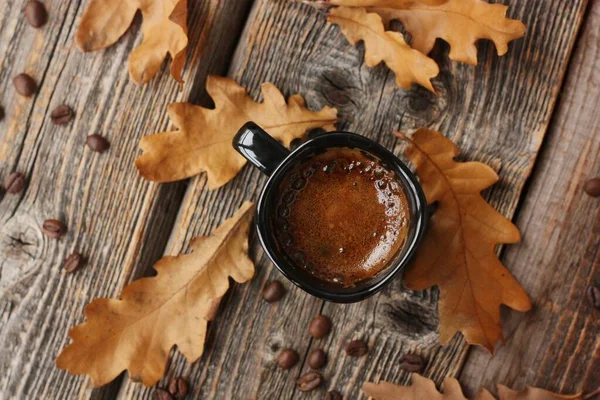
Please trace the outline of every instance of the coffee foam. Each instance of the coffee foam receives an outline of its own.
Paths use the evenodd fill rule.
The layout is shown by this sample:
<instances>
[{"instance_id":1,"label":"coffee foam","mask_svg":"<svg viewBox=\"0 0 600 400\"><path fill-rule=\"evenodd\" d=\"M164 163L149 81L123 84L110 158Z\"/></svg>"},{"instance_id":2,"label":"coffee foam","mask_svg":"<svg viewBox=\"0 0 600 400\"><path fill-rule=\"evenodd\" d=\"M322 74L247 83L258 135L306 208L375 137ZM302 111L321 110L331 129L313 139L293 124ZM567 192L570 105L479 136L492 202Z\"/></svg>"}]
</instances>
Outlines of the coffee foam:
<instances>
[{"instance_id":1,"label":"coffee foam","mask_svg":"<svg viewBox=\"0 0 600 400\"><path fill-rule=\"evenodd\" d=\"M384 269L404 245L408 231L409 219L408 206L402 185L394 173L372 155L362 151L346 148L335 148L318 155L294 167L280 185L274 228L278 245L293 263L322 280L349 287L372 277Z\"/></svg>"}]
</instances>

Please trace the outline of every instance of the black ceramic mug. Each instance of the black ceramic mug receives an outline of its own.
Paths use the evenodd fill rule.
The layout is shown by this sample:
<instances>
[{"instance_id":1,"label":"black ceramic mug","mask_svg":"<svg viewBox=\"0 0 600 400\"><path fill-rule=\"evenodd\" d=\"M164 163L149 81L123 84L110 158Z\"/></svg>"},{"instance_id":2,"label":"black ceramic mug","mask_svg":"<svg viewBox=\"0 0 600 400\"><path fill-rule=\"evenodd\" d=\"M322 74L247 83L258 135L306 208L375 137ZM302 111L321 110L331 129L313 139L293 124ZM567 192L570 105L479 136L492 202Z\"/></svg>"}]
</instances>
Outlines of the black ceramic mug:
<instances>
[{"instance_id":1,"label":"black ceramic mug","mask_svg":"<svg viewBox=\"0 0 600 400\"><path fill-rule=\"evenodd\" d=\"M428 217L426 200L422 189L415 176L401 160L389 151L374 141L359 135L347 132L335 132L319 135L306 141L292 152L287 149L253 122L248 122L239 131L233 141L234 148L256 167L270 177L261 194L257 205L255 221L260 242L266 253L281 273L296 285L310 294L326 300L342 303L356 302L365 299L379 291L403 270L413 255L425 232ZM276 210L280 184L293 167L319 153L332 148L348 148L362 150L379 158L396 177L403 187L410 213L408 235L405 244L389 262L385 268L373 277L352 287L345 287L321 280L299 267L282 252L277 244L272 225Z\"/></svg>"}]
</instances>

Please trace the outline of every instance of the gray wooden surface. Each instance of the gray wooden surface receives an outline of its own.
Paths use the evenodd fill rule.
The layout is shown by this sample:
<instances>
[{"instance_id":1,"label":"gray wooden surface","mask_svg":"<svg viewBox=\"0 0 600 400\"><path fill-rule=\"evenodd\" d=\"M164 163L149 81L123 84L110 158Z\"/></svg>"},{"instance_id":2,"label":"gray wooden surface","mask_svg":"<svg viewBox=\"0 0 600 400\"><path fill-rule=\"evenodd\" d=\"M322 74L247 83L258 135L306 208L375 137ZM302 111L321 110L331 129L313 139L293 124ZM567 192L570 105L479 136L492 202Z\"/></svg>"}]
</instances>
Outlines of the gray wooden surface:
<instances>
[{"instance_id":1,"label":"gray wooden surface","mask_svg":"<svg viewBox=\"0 0 600 400\"><path fill-rule=\"evenodd\" d=\"M519 389L529 384L565 393L591 392L600 386L600 310L594 310L586 300L585 291L590 284L600 285L600 200L584 195L582 186L584 181L600 174L600 0L591 5L569 69L566 81L546 139L516 221L523 234L523 242L507 248L503 259L535 301L532 311L527 313L506 313L504 320L508 341L493 358L474 347L460 376L461 383L472 394L481 386L493 388L496 381Z\"/></svg>"},{"instance_id":2,"label":"gray wooden surface","mask_svg":"<svg viewBox=\"0 0 600 400\"><path fill-rule=\"evenodd\" d=\"M50 16L48 24L38 31L30 27L21 16L25 1L0 2L0 103L6 111L6 119L0 123L0 176L4 177L14 170L27 174L28 186L19 196L0 193L0 398L64 399L84 397L114 398L118 383L93 391L89 382L81 377L71 377L54 367L54 359L68 342L67 331L82 319L84 306L96 297L117 296L129 281L149 272L152 263L162 255L185 189L185 183L166 185L151 184L139 178L133 163L138 153L138 141L143 135L164 130L170 126L165 108L169 102L190 98L197 100L203 97L203 81L207 73L224 74L251 2L196 1L190 8L190 31L193 65L188 64L185 91L179 93L179 85L169 77L167 63L155 80L143 87L136 86L127 75L127 58L131 49L139 43L139 18L117 45L96 53L82 54L74 47L75 28L86 3L78 1L45 2ZM12 76L24 71L39 81L40 93L33 99L19 98L12 85ZM49 115L54 106L65 102L75 110L77 117L70 125L57 127L50 123ZM61 263L74 249L89 257L89 264L76 275L64 276ZM40 226L46 218L61 218L69 230L60 240L50 240L41 233ZM111 141L111 149L103 154L92 153L85 145L86 135L100 132Z\"/></svg>"},{"instance_id":3,"label":"gray wooden surface","mask_svg":"<svg viewBox=\"0 0 600 400\"><path fill-rule=\"evenodd\" d=\"M298 92L305 96L309 107L335 106L340 110L341 128L369 136L401 154L391 130L409 131L421 125L440 130L463 147L463 158L485 162L498 171L502 181L487 193L491 203L507 216L529 215L527 200L536 187L522 191L533 170L535 182L554 178L563 169L544 168L545 158L533 169L541 145L545 154L564 145L554 132L544 141L588 1L584 0L505 0L511 17L521 19L528 27L528 36L511 44L508 55L499 59L490 43L480 42L478 67L448 62L446 45L438 43L433 53L443 72L434 81L439 98L422 88L396 89L393 75L383 65L373 69L364 66L362 45L354 48L312 8L282 0L190 1L191 54L184 78L188 82L181 93L165 69L148 86L136 87L127 76L126 58L140 38L136 24L117 45L99 53L81 54L73 47L74 30L86 3L68 0L46 1L52 18L41 31L32 30L21 17L24 0L0 3L0 103L8 114L0 126L0 178L17 169L28 176L28 188L19 196L0 194L0 394L7 398L149 398L152 390L124 379L95 390L84 377L72 377L54 367L53 359L68 342L67 331L83 319L82 307L97 296L116 296L128 281L152 272L151 266L162 254L186 251L191 237L210 232L246 200L256 200L265 178L247 166L235 180L217 191L208 191L204 176L169 185L150 184L139 178L133 165L140 136L167 129L166 104L177 99L209 106L203 87L207 73L225 74L245 85L256 99L261 82L272 81L287 95ZM274 361L280 348L295 347L303 357L312 348L323 347L329 354L324 388L338 389L349 399L360 398L360 385L366 380L406 381L407 375L398 369L398 360L406 351L416 351L428 357L427 375L439 382L447 375L459 375L469 350L458 335L449 346L437 345L436 290L420 293L403 290L400 279L379 295L356 305L326 304L285 283L288 293L282 302L267 306L260 297L260 288L270 279L282 279L254 242L253 255L257 262L257 275L249 284L234 286L222 302L216 321L210 325L205 354L191 366L175 351L167 375L184 374L193 386L192 398L322 398L325 389L308 394L296 392L293 379L305 370L304 361L286 373L275 367ZM543 226L522 226L530 254L508 249L507 267L528 285L537 307L544 298L535 286L554 288L552 279L519 258L550 256L535 245L546 241ZM579 359L565 389L591 389L599 357L592 325L578 338L596 349L593 357ZM40 94L33 99L18 98L12 86L12 77L25 70L40 82ZM311 341L305 330L313 316L321 312L333 318L334 330L326 339ZM63 258L75 248L90 257L89 265L74 276L64 276L60 269ZM60 217L67 223L69 233L58 241L48 240L39 229L44 219ZM64 128L49 123L49 112L63 101L76 109L77 119ZM575 156L587 150L589 160L599 160L593 131L572 141L567 149ZM342 351L345 341L361 337L371 345L369 356L356 360L347 358ZM598 279L597 228L593 228L588 267L577 274L578 279ZM111 151L98 156L84 146L86 135L98 132L110 138ZM495 365L468 382L469 387L482 382L489 388L506 365ZM582 172L599 174L597 163L580 165L573 185L556 187L564 192L581 186ZM579 328L550 323L546 335L564 335ZM585 310L581 299L564 287L555 290ZM539 342L539 352L558 351L559 342ZM513 312L507 312L510 323L534 323ZM579 256L565 251L561 264L576 264ZM581 199L585 206L583 220L597 203ZM554 380L539 380L530 382L553 388ZM550 257L548 270L558 269L557 257ZM564 368L574 363L563 356ZM597 55L588 62L597 67ZM556 318L569 318L557 311Z\"/></svg>"}]
</instances>

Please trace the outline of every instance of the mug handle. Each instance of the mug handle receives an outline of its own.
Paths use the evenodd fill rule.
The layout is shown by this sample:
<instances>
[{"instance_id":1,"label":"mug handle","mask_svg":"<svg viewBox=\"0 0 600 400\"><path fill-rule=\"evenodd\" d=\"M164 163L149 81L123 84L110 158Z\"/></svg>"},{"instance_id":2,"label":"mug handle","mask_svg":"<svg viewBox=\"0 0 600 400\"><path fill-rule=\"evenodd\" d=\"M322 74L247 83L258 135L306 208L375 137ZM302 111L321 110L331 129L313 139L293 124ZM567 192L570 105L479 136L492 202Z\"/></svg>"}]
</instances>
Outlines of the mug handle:
<instances>
[{"instance_id":1,"label":"mug handle","mask_svg":"<svg viewBox=\"0 0 600 400\"><path fill-rule=\"evenodd\" d=\"M281 163L291 152L282 145L254 122L247 122L237 133L233 140L233 148L237 151L245 158L269 177Z\"/></svg>"}]
</instances>

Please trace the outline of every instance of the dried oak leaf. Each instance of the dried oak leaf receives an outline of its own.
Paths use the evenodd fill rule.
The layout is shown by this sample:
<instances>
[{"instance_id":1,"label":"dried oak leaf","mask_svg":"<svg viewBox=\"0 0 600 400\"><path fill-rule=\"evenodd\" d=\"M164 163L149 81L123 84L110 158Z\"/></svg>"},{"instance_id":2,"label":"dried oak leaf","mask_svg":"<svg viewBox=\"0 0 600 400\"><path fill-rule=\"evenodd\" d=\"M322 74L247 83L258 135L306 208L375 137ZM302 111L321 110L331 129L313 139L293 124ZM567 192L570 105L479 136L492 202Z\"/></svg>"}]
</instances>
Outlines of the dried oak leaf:
<instances>
[{"instance_id":1,"label":"dried oak leaf","mask_svg":"<svg viewBox=\"0 0 600 400\"><path fill-rule=\"evenodd\" d=\"M179 130L172 132L165 132L144 137L139 144L144 153L137 159L135 164L143 177L149 180L161 182L175 181L193 176L206 170L209 188L213 189L223 185L232 179L246 163L246 159L236 152L232 146L233 137L245 122L254 121L274 137L288 146L292 140L303 136L307 131L317 128L333 130L338 110L328 107L316 112L308 110L302 97L297 94L290 97L287 103L279 90L272 83L264 83L261 88L264 99L264 103L256 103L249 97L244 88L231 79L214 76L208 76L206 90L215 102L215 109L209 109L187 103L171 103L167 112Z\"/></svg>"},{"instance_id":2,"label":"dried oak leaf","mask_svg":"<svg viewBox=\"0 0 600 400\"><path fill-rule=\"evenodd\" d=\"M133 380L140 380L147 386L153 385L163 376L171 348L176 345L190 363L202 356L208 320L214 313L214 304L228 290L230 277L240 284L252 278L255 268L248 256L248 234L254 206L246 201L233 217L227 220L209 236L196 238L191 242L192 254L164 257L155 264L157 276L134 281L124 289L120 299L95 299L84 310L87 321L73 328L69 335L74 341L60 353L56 361L58 368L67 370L73 374L87 374L95 386L105 385L126 369Z\"/></svg>"},{"instance_id":3,"label":"dried oak leaf","mask_svg":"<svg viewBox=\"0 0 600 400\"><path fill-rule=\"evenodd\" d=\"M392 7L387 0L379 1L373 0L373 6L369 7L369 11L378 13L383 19L387 26L391 20L400 20L406 29L412 36L412 47L427 55L432 49L437 38L444 39L450 46L449 57L453 60L477 65L477 49L475 44L478 39L488 39L494 42L498 55L504 55L508 50L508 43L525 35L526 27L521 21L505 18L508 7L500 4L490 4L481 0L449 0L441 4L426 4L418 1L412 2L407 6Z\"/></svg>"},{"instance_id":4,"label":"dried oak leaf","mask_svg":"<svg viewBox=\"0 0 600 400\"><path fill-rule=\"evenodd\" d=\"M583 398L581 394L565 395L558 394L539 388L528 387L521 391L516 391L502 385L497 385L499 397L499 400L562 400L566 399L573 400L582 400ZM483 396L480 400L487 400ZM489 398L493 399L490 393ZM482 390L483 393L485 390Z\"/></svg>"},{"instance_id":5,"label":"dried oak leaf","mask_svg":"<svg viewBox=\"0 0 600 400\"><path fill-rule=\"evenodd\" d=\"M399 32L385 31L380 15L369 13L363 8L337 7L329 12L328 21L335 24L339 25L343 33L350 43L354 45L360 41L365 43L365 62L367 66L372 67L376 66L383 61L396 74L396 82L399 87L409 89L414 81L435 93L430 79L438 75L439 69L435 61L420 52L413 49L406 43Z\"/></svg>"},{"instance_id":6,"label":"dried oak leaf","mask_svg":"<svg viewBox=\"0 0 600 400\"><path fill-rule=\"evenodd\" d=\"M376 7L380 8L403 9L415 4L439 5L447 2L449 0L296 0L296 1L311 5L317 8L322 8L332 6L357 7Z\"/></svg>"},{"instance_id":7,"label":"dried oak leaf","mask_svg":"<svg viewBox=\"0 0 600 400\"><path fill-rule=\"evenodd\" d=\"M79 49L85 52L103 49L115 43L125 32L131 24L136 12L140 10L143 18L142 27L143 39L140 45L133 50L129 58L129 71L131 76L136 83L141 84L148 82L159 70L168 52L173 60L170 71L173 78L182 83L182 75L188 42L187 31L187 0L91 0L82 18L76 34L76 43Z\"/></svg>"},{"instance_id":8,"label":"dried oak leaf","mask_svg":"<svg viewBox=\"0 0 600 400\"><path fill-rule=\"evenodd\" d=\"M444 381L443 386L444 394L440 393L436 388L434 382L417 374L412 374L412 386L402 386L383 381L377 384L368 382L363 384L363 392L375 400L420 400L424 399L431 400L468 400L463 394L460 385L456 379L448 377ZM529 387L520 392L509 389L502 385L498 385L499 400L563 400L567 399L574 400L582 400L581 394L571 395L559 395L542 389ZM494 396L486 390L482 388L477 395L474 400L495 400Z\"/></svg>"},{"instance_id":9,"label":"dried oak leaf","mask_svg":"<svg viewBox=\"0 0 600 400\"><path fill-rule=\"evenodd\" d=\"M410 289L421 290L436 285L440 288L439 310L440 320L440 340L446 344L456 332L461 331L468 343L483 346L491 352L498 340L503 341L500 323L500 305L504 304L519 311L528 311L532 306L524 290L498 259L494 249L497 244L518 242L521 238L518 229L507 219L491 207L482 197L480 192L498 181L498 175L489 167L479 162L455 162L454 158L461 153L457 146L438 132L421 128L415 132L412 140L397 132L397 136L409 142L405 154L415 166L429 204L437 202L438 207L431 217L426 235L405 275L405 283Z\"/></svg>"}]
</instances>

